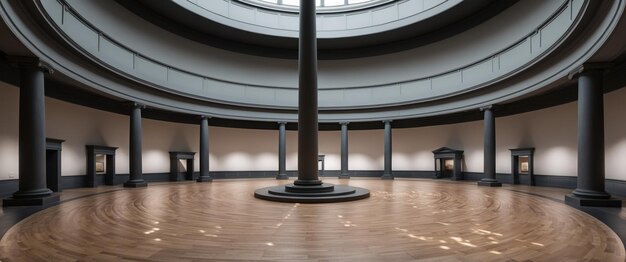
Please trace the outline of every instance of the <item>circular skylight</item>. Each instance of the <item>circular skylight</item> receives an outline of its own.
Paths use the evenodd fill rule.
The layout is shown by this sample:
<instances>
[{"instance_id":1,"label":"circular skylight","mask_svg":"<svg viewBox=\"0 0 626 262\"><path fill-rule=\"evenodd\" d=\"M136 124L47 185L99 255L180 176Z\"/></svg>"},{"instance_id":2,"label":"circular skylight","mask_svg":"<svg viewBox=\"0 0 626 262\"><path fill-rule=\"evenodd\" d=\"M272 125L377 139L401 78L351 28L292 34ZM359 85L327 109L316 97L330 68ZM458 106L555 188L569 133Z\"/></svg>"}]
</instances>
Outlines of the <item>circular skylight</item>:
<instances>
[{"instance_id":1,"label":"circular skylight","mask_svg":"<svg viewBox=\"0 0 626 262\"><path fill-rule=\"evenodd\" d=\"M360 9L372 7L384 3L391 2L394 0L316 0L317 11L318 13L335 12L352 11ZM291 12L298 12L299 10L300 0L238 0L240 1L249 4L266 8Z\"/></svg>"}]
</instances>

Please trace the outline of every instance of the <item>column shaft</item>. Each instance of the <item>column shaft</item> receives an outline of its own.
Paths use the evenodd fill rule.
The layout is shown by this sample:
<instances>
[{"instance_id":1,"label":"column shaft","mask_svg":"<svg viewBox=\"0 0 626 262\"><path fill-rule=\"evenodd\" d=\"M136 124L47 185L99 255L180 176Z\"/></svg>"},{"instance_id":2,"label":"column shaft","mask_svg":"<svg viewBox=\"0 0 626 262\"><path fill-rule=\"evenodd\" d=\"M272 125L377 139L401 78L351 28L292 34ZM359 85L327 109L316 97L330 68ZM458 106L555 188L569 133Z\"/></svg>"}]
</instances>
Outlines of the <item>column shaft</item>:
<instances>
[{"instance_id":1,"label":"column shaft","mask_svg":"<svg viewBox=\"0 0 626 262\"><path fill-rule=\"evenodd\" d=\"M317 86L317 67L316 32L316 22L315 1L305 0L300 0L300 29L299 52L299 95L298 128L298 179L293 184L305 186L308 185L321 185L322 183L318 178L318 109Z\"/></svg>"},{"instance_id":2,"label":"column shaft","mask_svg":"<svg viewBox=\"0 0 626 262\"><path fill-rule=\"evenodd\" d=\"M198 177L197 182L211 182L212 178L209 172L209 138L208 121L208 117L202 116L200 123L200 153L199 157L200 165L200 172Z\"/></svg>"},{"instance_id":3,"label":"column shaft","mask_svg":"<svg viewBox=\"0 0 626 262\"><path fill-rule=\"evenodd\" d=\"M286 173L286 123L284 122L279 122L279 135L278 158L278 173L276 179L288 179L288 175Z\"/></svg>"},{"instance_id":4,"label":"column shaft","mask_svg":"<svg viewBox=\"0 0 626 262\"><path fill-rule=\"evenodd\" d=\"M605 173L604 150L604 127L603 108L602 71L598 70L583 72L578 79L578 171L577 188L572 192L575 196L587 198L591 198L606 199L610 198L610 194L605 192Z\"/></svg>"},{"instance_id":5,"label":"column shaft","mask_svg":"<svg viewBox=\"0 0 626 262\"><path fill-rule=\"evenodd\" d=\"M392 172L392 134L391 121L384 121L384 173L382 177L380 178L385 179L392 179L394 178Z\"/></svg>"},{"instance_id":6,"label":"column shaft","mask_svg":"<svg viewBox=\"0 0 626 262\"><path fill-rule=\"evenodd\" d=\"M53 193L47 187L46 180L45 115L44 84L44 72L35 66L22 66L20 71L19 138L19 190L12 195L16 198L34 198L47 196Z\"/></svg>"},{"instance_id":7,"label":"column shaft","mask_svg":"<svg viewBox=\"0 0 626 262\"><path fill-rule=\"evenodd\" d=\"M484 178L479 181L477 185L488 186L501 186L501 183L497 181L496 176L496 155L496 148L495 125L495 117L492 110L491 106L481 108L484 114Z\"/></svg>"},{"instance_id":8,"label":"column shaft","mask_svg":"<svg viewBox=\"0 0 626 262\"><path fill-rule=\"evenodd\" d=\"M339 124L341 124L341 170L339 178L342 179L349 179L350 177L348 171L348 122L344 122Z\"/></svg>"},{"instance_id":9,"label":"column shaft","mask_svg":"<svg viewBox=\"0 0 626 262\"><path fill-rule=\"evenodd\" d=\"M129 160L129 164L130 174L129 179L124 185L124 187L143 187L147 185L143 178L142 167L142 140L141 111L144 106L133 102L130 117L130 131Z\"/></svg>"}]
</instances>

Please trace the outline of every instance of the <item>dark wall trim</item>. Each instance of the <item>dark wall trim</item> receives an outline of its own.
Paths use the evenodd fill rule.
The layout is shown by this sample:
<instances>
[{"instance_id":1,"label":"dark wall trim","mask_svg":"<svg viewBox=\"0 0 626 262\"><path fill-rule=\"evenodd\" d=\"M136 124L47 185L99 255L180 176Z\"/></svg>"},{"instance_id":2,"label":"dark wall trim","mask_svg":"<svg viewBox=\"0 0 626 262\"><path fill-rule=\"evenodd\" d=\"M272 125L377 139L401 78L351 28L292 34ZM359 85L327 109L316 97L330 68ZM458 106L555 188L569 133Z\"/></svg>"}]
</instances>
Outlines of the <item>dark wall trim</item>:
<instances>
[{"instance_id":1,"label":"dark wall trim","mask_svg":"<svg viewBox=\"0 0 626 262\"><path fill-rule=\"evenodd\" d=\"M278 171L213 171L209 173L216 179L235 179L258 178L275 178ZM576 188L577 178L570 176L535 175L536 186L547 187L565 188L572 189ZM80 176L62 176L61 183L63 189L68 189L86 187L86 175ZM626 196L626 181L610 179L606 179L606 191L613 195ZM396 171L393 171L395 178L414 178L435 179L435 175L434 171ZM18 190L18 179L11 180L0 180L0 197L6 197ZM355 177L378 178L383 174L383 170L354 170L349 171L350 177ZM147 182L165 182L169 181L169 172L162 173L151 173L143 174L144 178ZM475 172L463 172L464 180L477 181L483 178L483 173ZM495 175L500 182L507 184L511 184L513 180L511 174L499 173ZM325 170L320 179L329 178L336 178L340 175L340 170ZM120 185L128 180L128 174L118 174L115 178L114 185ZM529 185L526 177L520 176L520 184ZM297 171L287 171L288 176L293 178L297 176ZM198 175L198 171L194 175L194 180Z\"/></svg>"},{"instance_id":2,"label":"dark wall trim","mask_svg":"<svg viewBox=\"0 0 626 262\"><path fill-rule=\"evenodd\" d=\"M62 82L46 78L46 96L79 105L124 115L128 115L128 108L124 106L124 101L120 101L78 88ZM497 118L538 110L576 101L577 97L577 84L571 81L540 95L533 96L508 103L498 105L498 110L494 112ZM477 109L464 112L428 117L395 120L392 124L392 128L408 128L451 124L482 120L482 115ZM153 108L146 108L142 113L142 117L164 121L191 124L199 124L198 116L174 112ZM209 126L256 129L265 129L278 130L278 124L274 122L241 120L218 118L210 118ZM606 73L604 87L606 93L626 87L626 78L622 77L626 71L626 63L622 63ZM11 67L0 56L0 80L19 87L19 82L15 76L20 74ZM352 122L349 127L350 130L360 130L383 129L383 124L379 121L371 121L367 122ZM340 123L319 123L319 131L340 131ZM287 123L286 130L297 130L297 123ZM331 113L342 113L340 112L327 112Z\"/></svg>"}]
</instances>

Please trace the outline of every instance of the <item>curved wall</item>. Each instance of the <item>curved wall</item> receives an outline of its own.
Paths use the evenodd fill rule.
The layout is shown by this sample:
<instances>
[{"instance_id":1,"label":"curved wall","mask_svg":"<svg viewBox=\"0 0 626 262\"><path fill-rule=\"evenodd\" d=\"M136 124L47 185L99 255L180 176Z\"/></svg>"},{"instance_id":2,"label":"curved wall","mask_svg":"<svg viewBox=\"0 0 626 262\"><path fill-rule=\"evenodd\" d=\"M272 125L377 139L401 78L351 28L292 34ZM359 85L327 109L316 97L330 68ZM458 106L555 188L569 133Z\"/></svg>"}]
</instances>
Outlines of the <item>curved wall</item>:
<instances>
[{"instance_id":1,"label":"curved wall","mask_svg":"<svg viewBox=\"0 0 626 262\"><path fill-rule=\"evenodd\" d=\"M497 135L497 173L510 173L510 148L536 147L535 174L557 176L575 176L577 159L576 130L577 103L570 103L559 106L496 119ZM117 172L123 174L128 172L128 117L46 98L46 131L48 137L64 139L62 170L64 176L85 175L85 144L97 144L118 147L116 163ZM433 167L432 150L444 146L465 150L464 171L481 173L483 165L482 121L476 121L447 125L393 130L393 170L430 171ZM278 131L210 127L210 171L277 171L277 151ZM168 151L198 151L198 126L143 119L143 173L169 173L169 160ZM605 95L605 125L606 179L626 180L626 125L622 115L626 110L626 87ZM0 97L4 98L0 106L0 180L17 179L18 109L18 89L0 81ZM350 170L383 170L383 130L349 131L350 156ZM336 131L320 132L320 154L326 154L326 170L339 170L340 133ZM295 130L287 133L287 170L297 169L297 139Z\"/></svg>"},{"instance_id":2,"label":"curved wall","mask_svg":"<svg viewBox=\"0 0 626 262\"><path fill-rule=\"evenodd\" d=\"M534 63L558 45L579 21L587 2L582 0L556 1L521 1L495 17L472 29L433 44L394 54L366 58L319 61L319 70L321 122L329 122L350 119L356 121L368 121L387 118L406 118L453 112L525 94L546 85L536 85L551 76L551 82L565 76L566 72L551 68L529 83L507 85L481 97L432 106L417 107L416 103L461 94L498 81ZM98 62L123 75L154 88L212 102L269 109L294 109L297 101L297 70L295 61L238 54L203 45L170 33L143 20L112 1L84 1L66 0L70 9L62 8L59 1L41 1L53 22L69 40ZM373 108L411 104L412 108L360 114L324 114L324 110ZM218 110L205 110L219 117L232 118L238 117L271 120L279 118L293 120L293 113L276 116L237 112L233 115L225 115ZM116 95L129 99L143 99L141 95L121 91L124 87L110 82L100 82L95 88L107 92L119 89ZM146 99L145 103L163 108L170 103ZM560 67L571 67L577 60L563 62ZM185 111L185 106L177 105L167 109ZM70 68L68 64L61 64L80 76L80 69ZM85 81L99 82L92 77ZM579 55L588 55L584 49Z\"/></svg>"}]
</instances>

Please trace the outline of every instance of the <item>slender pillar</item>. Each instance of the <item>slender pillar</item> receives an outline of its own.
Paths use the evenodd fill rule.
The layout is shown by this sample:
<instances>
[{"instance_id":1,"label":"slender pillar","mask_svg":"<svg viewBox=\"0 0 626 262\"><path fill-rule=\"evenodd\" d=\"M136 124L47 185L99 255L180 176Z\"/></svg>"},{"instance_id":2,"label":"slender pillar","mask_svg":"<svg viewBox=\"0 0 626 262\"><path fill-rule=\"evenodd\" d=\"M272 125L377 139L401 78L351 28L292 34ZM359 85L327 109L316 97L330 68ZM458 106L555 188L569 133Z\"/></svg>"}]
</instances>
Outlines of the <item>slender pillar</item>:
<instances>
[{"instance_id":1,"label":"slender pillar","mask_svg":"<svg viewBox=\"0 0 626 262\"><path fill-rule=\"evenodd\" d=\"M286 122L279 122L279 139L278 162L278 173L275 179L284 180L288 179L288 175L286 173Z\"/></svg>"},{"instance_id":2,"label":"slender pillar","mask_svg":"<svg viewBox=\"0 0 626 262\"><path fill-rule=\"evenodd\" d=\"M21 58L17 63L20 68L19 125L19 190L13 194L12 198L4 199L3 206L36 205L45 205L59 201L59 197L52 192L47 186L46 177L46 146L45 123L44 76L44 71L52 72L51 70L43 65L35 58Z\"/></svg>"},{"instance_id":3,"label":"slender pillar","mask_svg":"<svg viewBox=\"0 0 626 262\"><path fill-rule=\"evenodd\" d=\"M144 107L143 105L136 103L131 103L130 124L130 135L129 158L129 165L130 173L129 180L124 183L124 187L144 187L148 184L144 181L142 171L142 142L141 111Z\"/></svg>"},{"instance_id":4,"label":"slender pillar","mask_svg":"<svg viewBox=\"0 0 626 262\"><path fill-rule=\"evenodd\" d=\"M394 179L392 172L392 137L391 120L383 120L384 126L384 173L381 179Z\"/></svg>"},{"instance_id":5,"label":"slender pillar","mask_svg":"<svg viewBox=\"0 0 626 262\"><path fill-rule=\"evenodd\" d=\"M212 178L209 172L209 142L208 135L209 137L208 122L208 117L204 116L201 116L200 129L200 153L199 157L200 165L200 173L197 182L211 182Z\"/></svg>"},{"instance_id":6,"label":"slender pillar","mask_svg":"<svg viewBox=\"0 0 626 262\"><path fill-rule=\"evenodd\" d=\"M603 65L599 66L596 64L586 64L573 75L569 75L574 78L578 76L578 149L577 188L569 195L565 197L565 201L570 205L579 206L604 206L621 207L621 201L614 199L605 190L604 128L603 107Z\"/></svg>"},{"instance_id":7,"label":"slender pillar","mask_svg":"<svg viewBox=\"0 0 626 262\"><path fill-rule=\"evenodd\" d=\"M317 83L317 58L316 35L316 22L315 1L307 0L300 0L300 29L299 52L299 100L298 123L298 179L293 183L298 186L312 186L321 185L322 183L318 178L318 106Z\"/></svg>"},{"instance_id":8,"label":"slender pillar","mask_svg":"<svg viewBox=\"0 0 626 262\"><path fill-rule=\"evenodd\" d=\"M349 179L350 177L348 171L348 122L342 122L341 125L341 172L339 176L340 179Z\"/></svg>"},{"instance_id":9,"label":"slender pillar","mask_svg":"<svg viewBox=\"0 0 626 262\"><path fill-rule=\"evenodd\" d=\"M495 160L496 149L495 126L495 118L493 112L492 106L482 107L481 110L484 114L484 178L477 182L479 186L485 186L498 187L503 185L496 179L496 164Z\"/></svg>"}]
</instances>

